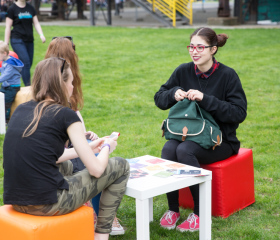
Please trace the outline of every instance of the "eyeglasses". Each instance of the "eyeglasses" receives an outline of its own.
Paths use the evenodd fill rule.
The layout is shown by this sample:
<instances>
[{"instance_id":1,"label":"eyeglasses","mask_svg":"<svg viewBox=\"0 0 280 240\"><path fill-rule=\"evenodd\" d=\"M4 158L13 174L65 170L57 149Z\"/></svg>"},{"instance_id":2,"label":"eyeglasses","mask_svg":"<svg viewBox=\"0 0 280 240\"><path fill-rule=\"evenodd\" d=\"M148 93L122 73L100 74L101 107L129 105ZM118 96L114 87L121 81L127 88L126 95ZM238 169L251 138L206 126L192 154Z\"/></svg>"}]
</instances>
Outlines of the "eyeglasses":
<instances>
[{"instance_id":1,"label":"eyeglasses","mask_svg":"<svg viewBox=\"0 0 280 240\"><path fill-rule=\"evenodd\" d=\"M205 48L214 47L212 46L207 46L201 45L197 46L189 45L191 46L187 46L189 52L192 52L196 49L197 52L203 52Z\"/></svg>"},{"instance_id":2,"label":"eyeglasses","mask_svg":"<svg viewBox=\"0 0 280 240\"><path fill-rule=\"evenodd\" d=\"M57 58L63 61L63 63L61 67L61 75L63 72L66 60L63 58L59 57Z\"/></svg>"},{"instance_id":3,"label":"eyeglasses","mask_svg":"<svg viewBox=\"0 0 280 240\"><path fill-rule=\"evenodd\" d=\"M71 36L64 36L61 38L65 38L71 41L72 45L72 46L75 52L75 46L73 42L73 37ZM53 37L52 40L57 39L55 38L60 38L58 37Z\"/></svg>"}]
</instances>

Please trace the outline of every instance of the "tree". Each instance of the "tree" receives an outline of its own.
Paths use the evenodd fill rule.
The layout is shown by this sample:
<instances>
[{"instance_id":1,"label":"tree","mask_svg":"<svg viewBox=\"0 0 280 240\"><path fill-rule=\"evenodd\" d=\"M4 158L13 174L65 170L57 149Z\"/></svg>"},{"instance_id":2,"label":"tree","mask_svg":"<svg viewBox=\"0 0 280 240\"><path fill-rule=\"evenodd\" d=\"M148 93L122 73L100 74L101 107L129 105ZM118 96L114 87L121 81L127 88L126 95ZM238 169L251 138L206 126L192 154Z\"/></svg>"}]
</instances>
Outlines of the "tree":
<instances>
[{"instance_id":1,"label":"tree","mask_svg":"<svg viewBox=\"0 0 280 240\"><path fill-rule=\"evenodd\" d=\"M76 0L77 6L77 18L80 19L86 19L86 17L83 12L86 8L86 0Z\"/></svg>"},{"instance_id":2,"label":"tree","mask_svg":"<svg viewBox=\"0 0 280 240\"><path fill-rule=\"evenodd\" d=\"M230 17L230 11L229 4L229 0L219 0L218 15L218 17Z\"/></svg>"}]
</instances>

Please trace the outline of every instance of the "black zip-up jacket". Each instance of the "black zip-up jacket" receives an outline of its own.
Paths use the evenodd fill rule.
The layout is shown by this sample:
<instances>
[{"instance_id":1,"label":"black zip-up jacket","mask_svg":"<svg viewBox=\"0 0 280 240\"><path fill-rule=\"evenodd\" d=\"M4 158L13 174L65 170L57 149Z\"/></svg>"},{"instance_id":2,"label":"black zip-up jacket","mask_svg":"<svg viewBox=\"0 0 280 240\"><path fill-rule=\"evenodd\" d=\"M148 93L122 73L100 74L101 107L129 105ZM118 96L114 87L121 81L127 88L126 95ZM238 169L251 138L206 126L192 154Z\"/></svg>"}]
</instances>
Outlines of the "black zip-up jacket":
<instances>
[{"instance_id":1,"label":"black zip-up jacket","mask_svg":"<svg viewBox=\"0 0 280 240\"><path fill-rule=\"evenodd\" d=\"M197 77L195 71L193 62L182 64L174 71L168 81L160 87L159 91L155 94L154 99L156 106L163 110L169 109L178 102L175 99L175 92L179 89L186 91L193 89L203 92L204 96L202 101L198 102L201 108L202 108L210 113L220 127L223 135L223 140L229 143L236 154L240 147L240 143L236 136L236 130L241 122L245 120L247 113L247 100L239 78L236 72L232 69L220 63L218 68L214 72L207 80L208 82L206 86L202 91Z\"/></svg>"}]
</instances>

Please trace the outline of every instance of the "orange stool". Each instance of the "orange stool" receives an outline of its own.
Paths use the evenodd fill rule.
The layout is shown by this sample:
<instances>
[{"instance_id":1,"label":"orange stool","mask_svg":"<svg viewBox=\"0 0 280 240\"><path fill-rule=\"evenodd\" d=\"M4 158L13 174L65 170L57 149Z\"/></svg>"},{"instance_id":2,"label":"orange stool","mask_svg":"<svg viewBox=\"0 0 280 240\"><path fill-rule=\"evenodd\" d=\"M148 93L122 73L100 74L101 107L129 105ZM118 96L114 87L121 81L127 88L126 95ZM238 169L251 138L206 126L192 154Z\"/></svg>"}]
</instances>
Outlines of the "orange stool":
<instances>
[{"instance_id":1,"label":"orange stool","mask_svg":"<svg viewBox=\"0 0 280 240\"><path fill-rule=\"evenodd\" d=\"M240 148L239 153L230 157L230 158L211 164L206 164L208 165L201 164L201 168L203 168L212 171L212 216L219 216L226 218L235 212L248 206L255 202L254 187L254 177L253 154L251 149ZM189 188L185 188L180 190L179 191L179 205L185 208L193 208L194 204Z\"/></svg>"},{"instance_id":2,"label":"orange stool","mask_svg":"<svg viewBox=\"0 0 280 240\"><path fill-rule=\"evenodd\" d=\"M93 209L89 207L83 206L71 213L65 215L59 216L36 216L22 213L15 211L11 205L5 205L0 207L0 235L1 240L65 240L63 239L71 240L73 239L94 240L94 230L93 213Z\"/></svg>"}]
</instances>

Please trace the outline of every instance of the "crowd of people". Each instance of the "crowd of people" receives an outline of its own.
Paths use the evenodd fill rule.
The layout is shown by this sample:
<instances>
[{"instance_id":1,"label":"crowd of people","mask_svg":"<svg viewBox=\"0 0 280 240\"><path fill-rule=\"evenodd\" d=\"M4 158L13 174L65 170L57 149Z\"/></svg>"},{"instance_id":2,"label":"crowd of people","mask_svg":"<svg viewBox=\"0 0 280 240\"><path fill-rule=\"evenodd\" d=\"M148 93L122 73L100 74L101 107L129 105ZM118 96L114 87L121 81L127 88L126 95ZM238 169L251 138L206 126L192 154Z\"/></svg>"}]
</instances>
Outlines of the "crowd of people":
<instances>
[{"instance_id":1,"label":"crowd of people","mask_svg":"<svg viewBox=\"0 0 280 240\"><path fill-rule=\"evenodd\" d=\"M117 137L111 138L107 136L99 138L95 132L86 130L83 118L80 111L83 107L82 77L79 68L79 59L75 50L75 44L71 36L59 37L53 36L44 58L37 65L31 82L30 79L30 70L33 61L34 47L33 24L43 43L46 41L34 8L24 0L17 0L7 11L5 37L4 41L0 41L0 59L2 63L0 82L2 82L1 90L5 95L8 127L3 146L4 188L4 204L11 204L16 211L34 215L50 216L67 214L89 202L93 205L97 218L95 230L95 240L108 239L110 234L124 234L124 230L116 217L117 211L125 192L130 172L129 164L123 157L109 157L117 146ZM236 136L236 130L241 122L246 118L247 102L239 77L233 69L219 62L215 58L218 49L226 44L228 38L227 34L217 34L213 29L201 27L197 29L191 34L188 49L192 62L182 64L175 69L167 82L163 84L155 94L154 99L156 106L165 111L186 98L197 102L201 108L210 113L218 124L223 134L223 142L214 149L206 149L192 141L168 140L162 148L162 158L197 167L201 164L208 164L223 160L238 152L240 143ZM199 230L199 185L190 186L194 202L194 211L180 225L175 226L180 218L178 195L178 191L167 193L168 208L158 223L165 229L176 229L182 232ZM32 100L18 106L9 120L9 110L15 96L21 85L21 77L26 87L31 84ZM9 56L9 43L19 59Z\"/></svg>"}]
</instances>

